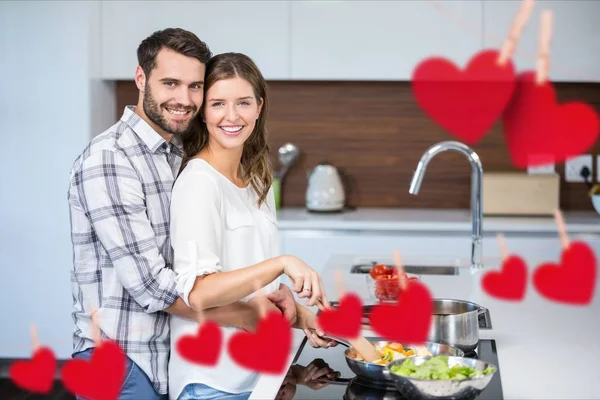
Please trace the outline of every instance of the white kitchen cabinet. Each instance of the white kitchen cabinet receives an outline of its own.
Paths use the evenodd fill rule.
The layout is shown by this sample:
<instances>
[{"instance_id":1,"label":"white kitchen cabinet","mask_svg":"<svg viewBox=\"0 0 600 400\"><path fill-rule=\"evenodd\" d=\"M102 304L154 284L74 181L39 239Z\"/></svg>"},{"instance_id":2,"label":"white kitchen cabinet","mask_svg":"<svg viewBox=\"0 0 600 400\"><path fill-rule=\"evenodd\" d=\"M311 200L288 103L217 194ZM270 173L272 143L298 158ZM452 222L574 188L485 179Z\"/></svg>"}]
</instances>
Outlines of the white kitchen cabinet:
<instances>
[{"instance_id":1,"label":"white kitchen cabinet","mask_svg":"<svg viewBox=\"0 0 600 400\"><path fill-rule=\"evenodd\" d=\"M422 0L348 1L333 1L320 0L316 1L292 1L291 24L291 77L295 80L410 80L415 66L426 57L443 56L462 66L476 52L482 49L482 0L443 0L436 3ZM441 5L442 9L436 8L435 4Z\"/></svg>"},{"instance_id":2,"label":"white kitchen cabinet","mask_svg":"<svg viewBox=\"0 0 600 400\"><path fill-rule=\"evenodd\" d=\"M170 27L180 27L191 31L208 44L213 54L228 52L243 52L254 60L267 80L289 79L289 1L148 1L144 2L134 1L104 0L102 4L102 77L108 80L132 80L137 66L136 49L141 41L155 31Z\"/></svg>"},{"instance_id":3,"label":"white kitchen cabinet","mask_svg":"<svg viewBox=\"0 0 600 400\"><path fill-rule=\"evenodd\" d=\"M528 23L524 29L513 59L518 70L535 70L540 27L540 17L543 10L553 10L553 27L550 54L550 66L549 73L551 81L565 81L600 82L600 25L597 20L600 16L600 1L592 0L537 0L534 10ZM511 24L521 5L521 1L507 0L485 0L483 4L484 10L484 42L486 47L500 48L509 30Z\"/></svg>"}]
</instances>

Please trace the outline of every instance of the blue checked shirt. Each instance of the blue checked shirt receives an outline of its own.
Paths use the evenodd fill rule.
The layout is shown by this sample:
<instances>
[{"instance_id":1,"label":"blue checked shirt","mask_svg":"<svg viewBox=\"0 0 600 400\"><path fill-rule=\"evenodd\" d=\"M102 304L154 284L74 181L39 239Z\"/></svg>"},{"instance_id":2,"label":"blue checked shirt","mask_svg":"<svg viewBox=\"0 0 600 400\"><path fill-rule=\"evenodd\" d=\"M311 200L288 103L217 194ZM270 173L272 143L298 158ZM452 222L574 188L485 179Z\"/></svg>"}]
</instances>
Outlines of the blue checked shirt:
<instances>
[{"instance_id":1,"label":"blue checked shirt","mask_svg":"<svg viewBox=\"0 0 600 400\"><path fill-rule=\"evenodd\" d=\"M73 252L72 282L74 331L74 353L94 346L92 331L91 313L96 309L102 335L116 342L133 361L146 373L159 393L167 393L167 370L170 348L169 315L163 310L173 304L179 295L176 290L175 274L172 269L173 255L169 238L169 207L172 187L181 163L182 148L176 137L169 144L134 112L134 107L126 107L120 121L104 132L95 137L73 164L68 195L70 211Z\"/></svg>"}]
</instances>

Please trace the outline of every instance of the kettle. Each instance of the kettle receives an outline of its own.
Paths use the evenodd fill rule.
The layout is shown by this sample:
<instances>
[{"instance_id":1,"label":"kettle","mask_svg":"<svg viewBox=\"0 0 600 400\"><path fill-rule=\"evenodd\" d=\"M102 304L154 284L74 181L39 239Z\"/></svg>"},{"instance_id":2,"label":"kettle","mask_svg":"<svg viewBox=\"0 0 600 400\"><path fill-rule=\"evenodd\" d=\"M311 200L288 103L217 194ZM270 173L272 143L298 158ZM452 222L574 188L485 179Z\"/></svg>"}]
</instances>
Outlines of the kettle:
<instances>
[{"instance_id":1,"label":"kettle","mask_svg":"<svg viewBox=\"0 0 600 400\"><path fill-rule=\"evenodd\" d=\"M306 207L309 211L318 212L332 212L341 211L345 208L346 198L344 187L342 180L342 176L346 176L343 172L326 161L323 161L312 170L312 172L307 172L308 184L306 194Z\"/></svg>"}]
</instances>

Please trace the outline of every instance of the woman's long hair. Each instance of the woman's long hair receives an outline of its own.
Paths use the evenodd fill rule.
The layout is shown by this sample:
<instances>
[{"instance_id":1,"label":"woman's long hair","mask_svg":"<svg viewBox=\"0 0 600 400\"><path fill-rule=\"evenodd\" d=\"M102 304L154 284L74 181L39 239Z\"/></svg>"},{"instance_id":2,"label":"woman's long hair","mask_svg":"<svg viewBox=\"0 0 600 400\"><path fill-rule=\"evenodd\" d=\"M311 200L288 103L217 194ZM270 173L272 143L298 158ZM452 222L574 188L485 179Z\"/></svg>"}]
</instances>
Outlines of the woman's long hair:
<instances>
[{"instance_id":1,"label":"woman's long hair","mask_svg":"<svg viewBox=\"0 0 600 400\"><path fill-rule=\"evenodd\" d=\"M258 204L259 208L265 200L273 180L273 174L269 156L269 148L267 140L266 118L268 109L267 88L266 82L258 68L248 56L238 53L225 53L214 56L206 65L205 94L216 81L239 77L249 82L253 88L255 99L259 102L263 100L262 108L253 131L245 143L241 160L243 174L244 185L251 184L259 197ZM184 169L189 159L198 154L209 143L209 133L206 126L202 121L202 117L206 103L204 102L199 115L195 118L189 131L181 136L184 149L183 161L180 171Z\"/></svg>"}]
</instances>

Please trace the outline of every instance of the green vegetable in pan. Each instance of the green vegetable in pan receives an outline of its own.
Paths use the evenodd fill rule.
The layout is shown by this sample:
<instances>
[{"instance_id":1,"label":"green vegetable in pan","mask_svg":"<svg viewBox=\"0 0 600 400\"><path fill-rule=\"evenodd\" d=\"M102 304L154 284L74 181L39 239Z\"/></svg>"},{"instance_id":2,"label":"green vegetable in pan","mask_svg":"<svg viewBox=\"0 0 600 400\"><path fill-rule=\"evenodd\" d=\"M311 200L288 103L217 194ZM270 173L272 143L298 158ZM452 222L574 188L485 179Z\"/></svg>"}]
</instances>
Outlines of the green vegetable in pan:
<instances>
[{"instance_id":1,"label":"green vegetable in pan","mask_svg":"<svg viewBox=\"0 0 600 400\"><path fill-rule=\"evenodd\" d=\"M474 369L468 366L460 365L455 365L449 368L448 361L448 357L443 355L438 355L427 360L420 365L416 365L413 359L408 359L400 365L395 365L390 368L391 372L399 375L415 379L432 380L462 380L481 377L495 372L495 368L489 367L482 371Z\"/></svg>"}]
</instances>

